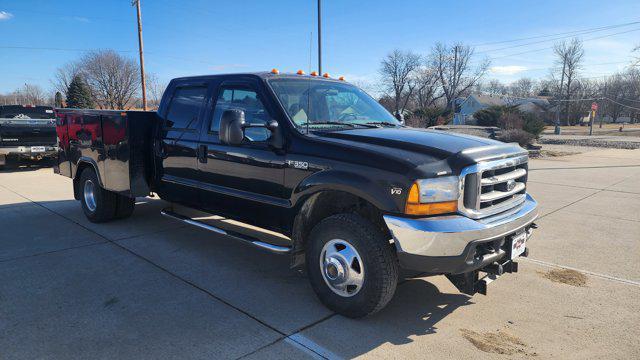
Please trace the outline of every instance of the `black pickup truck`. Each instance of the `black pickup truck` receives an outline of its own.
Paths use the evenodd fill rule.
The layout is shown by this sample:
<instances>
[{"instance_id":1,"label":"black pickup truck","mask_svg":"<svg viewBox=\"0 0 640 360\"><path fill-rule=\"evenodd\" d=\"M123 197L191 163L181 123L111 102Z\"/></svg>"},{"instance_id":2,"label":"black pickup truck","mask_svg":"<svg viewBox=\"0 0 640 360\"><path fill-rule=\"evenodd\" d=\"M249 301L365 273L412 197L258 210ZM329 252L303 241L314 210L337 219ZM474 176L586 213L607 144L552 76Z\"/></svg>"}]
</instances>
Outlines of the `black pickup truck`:
<instances>
[{"instance_id":1,"label":"black pickup truck","mask_svg":"<svg viewBox=\"0 0 640 360\"><path fill-rule=\"evenodd\" d=\"M23 158L40 159L57 154L55 118L54 108L47 106L13 105L2 105L0 108L0 168L5 165L8 156L13 156L17 158Z\"/></svg>"},{"instance_id":2,"label":"black pickup truck","mask_svg":"<svg viewBox=\"0 0 640 360\"><path fill-rule=\"evenodd\" d=\"M59 161L55 171L73 179L74 193L90 221L101 222L127 217L133 212L135 198L155 193L174 205L162 211L164 215L277 253L290 254L292 267L304 268L319 299L332 310L350 317L361 317L382 309L394 295L400 267L427 274L445 274L462 293L487 293L487 284L505 273L517 272L516 257L528 255L526 244L536 226L537 204L526 191L528 153L517 145L439 131L405 127L366 93L340 79L300 74L282 74L276 72L188 77L171 80L157 112L113 111L61 109L58 113ZM287 242L269 242L240 227L230 231L175 209L179 207L217 215L280 235Z\"/></svg>"}]
</instances>

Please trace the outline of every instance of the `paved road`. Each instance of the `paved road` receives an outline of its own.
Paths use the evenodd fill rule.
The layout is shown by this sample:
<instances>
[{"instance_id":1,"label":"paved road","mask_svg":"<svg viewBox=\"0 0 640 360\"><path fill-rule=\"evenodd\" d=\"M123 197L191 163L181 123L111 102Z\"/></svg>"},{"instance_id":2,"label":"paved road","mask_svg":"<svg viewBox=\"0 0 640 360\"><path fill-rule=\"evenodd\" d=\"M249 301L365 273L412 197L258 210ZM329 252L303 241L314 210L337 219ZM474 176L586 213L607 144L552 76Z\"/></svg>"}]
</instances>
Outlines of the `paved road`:
<instances>
[{"instance_id":1,"label":"paved road","mask_svg":"<svg viewBox=\"0 0 640 360\"><path fill-rule=\"evenodd\" d=\"M542 205L540 227L530 244L531 258L521 261L521 271L515 276L506 276L490 286L489 295L470 297L458 293L444 277L406 278L399 286L395 298L383 312L364 320L351 320L331 313L317 301L304 276L288 269L288 260L159 216L159 210L165 205L161 200L142 199L132 219L101 225L88 223L72 197L70 180L52 174L50 169L17 169L0 172L0 359L37 358L323 358L549 358L578 359L591 358L640 358L640 215L640 150L602 150L567 157L532 161L529 188ZM567 271L562 268L578 269L586 278Z\"/></svg>"}]
</instances>

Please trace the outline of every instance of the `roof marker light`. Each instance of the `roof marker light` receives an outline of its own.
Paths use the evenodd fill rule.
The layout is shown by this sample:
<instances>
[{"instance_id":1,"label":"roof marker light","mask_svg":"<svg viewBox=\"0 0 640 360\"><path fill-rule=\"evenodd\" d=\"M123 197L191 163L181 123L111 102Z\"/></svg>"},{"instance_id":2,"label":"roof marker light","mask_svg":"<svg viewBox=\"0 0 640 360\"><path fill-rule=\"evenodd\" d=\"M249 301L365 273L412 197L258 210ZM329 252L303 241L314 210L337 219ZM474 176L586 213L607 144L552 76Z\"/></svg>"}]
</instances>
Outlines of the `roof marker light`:
<instances>
[{"instance_id":1,"label":"roof marker light","mask_svg":"<svg viewBox=\"0 0 640 360\"><path fill-rule=\"evenodd\" d=\"M325 78L330 78L330 75L328 73L324 73L322 76Z\"/></svg>"},{"instance_id":2,"label":"roof marker light","mask_svg":"<svg viewBox=\"0 0 640 360\"><path fill-rule=\"evenodd\" d=\"M278 69L274 68L271 70L272 75L273 74L278 74L280 73Z\"/></svg>"},{"instance_id":3,"label":"roof marker light","mask_svg":"<svg viewBox=\"0 0 640 360\"><path fill-rule=\"evenodd\" d=\"M312 76L318 76L318 73L315 71L313 71L309 74Z\"/></svg>"},{"instance_id":4,"label":"roof marker light","mask_svg":"<svg viewBox=\"0 0 640 360\"><path fill-rule=\"evenodd\" d=\"M344 76L340 76L339 79L341 81L345 81L345 80Z\"/></svg>"},{"instance_id":5,"label":"roof marker light","mask_svg":"<svg viewBox=\"0 0 640 360\"><path fill-rule=\"evenodd\" d=\"M296 74L299 75L303 75L306 73L302 70L298 70Z\"/></svg>"}]
</instances>

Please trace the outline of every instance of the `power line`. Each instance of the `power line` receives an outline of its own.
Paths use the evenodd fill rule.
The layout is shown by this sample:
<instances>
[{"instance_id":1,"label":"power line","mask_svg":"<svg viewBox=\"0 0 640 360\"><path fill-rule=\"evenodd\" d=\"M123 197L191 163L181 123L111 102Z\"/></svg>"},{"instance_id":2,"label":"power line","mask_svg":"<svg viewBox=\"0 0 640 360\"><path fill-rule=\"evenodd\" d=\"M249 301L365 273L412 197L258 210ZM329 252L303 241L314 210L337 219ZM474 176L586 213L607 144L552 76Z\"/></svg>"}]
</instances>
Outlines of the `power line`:
<instances>
[{"instance_id":1,"label":"power line","mask_svg":"<svg viewBox=\"0 0 640 360\"><path fill-rule=\"evenodd\" d=\"M614 103L624 107L630 108L635 110L639 110L640 112L640 108L633 107L616 101L612 99L605 97L602 99L606 99Z\"/></svg>"},{"instance_id":2,"label":"power line","mask_svg":"<svg viewBox=\"0 0 640 360\"><path fill-rule=\"evenodd\" d=\"M570 34L579 33L585 31L595 30L600 29L608 29L612 27L618 27L636 24L640 23L640 21L632 22L614 25L600 26L602 27L589 28L578 30L543 35L514 39L498 41L476 44L470 45L474 47L479 47L489 45L499 44L506 43L522 41L554 36Z\"/></svg>"},{"instance_id":3,"label":"power line","mask_svg":"<svg viewBox=\"0 0 640 360\"><path fill-rule=\"evenodd\" d=\"M92 16L87 16L76 14L63 12L55 12L36 10L16 8L11 8L5 9L12 12L22 12L30 14L37 14L49 16L59 16L64 18L68 18L82 20L80 19L91 20L95 20L117 22L122 22L127 21L121 18L98 17Z\"/></svg>"},{"instance_id":4,"label":"power line","mask_svg":"<svg viewBox=\"0 0 640 360\"><path fill-rule=\"evenodd\" d=\"M498 48L480 51L476 53L479 54L486 53L504 50L512 48L522 47L531 45L564 39L577 36L578 35L583 35L612 29L631 25L640 23L640 21L636 22L620 25L615 25L603 28L596 28L593 30L588 31L584 31L570 35L566 36L557 37L550 39L540 40L538 41L515 45Z\"/></svg>"},{"instance_id":5,"label":"power line","mask_svg":"<svg viewBox=\"0 0 640 360\"><path fill-rule=\"evenodd\" d=\"M529 50L517 53L500 56L493 57L489 57L489 59L493 60L502 58L506 58L524 54L535 52L543 51L553 49L553 47L548 47L544 48ZM633 29L615 33L605 35L586 39L583 39L582 42L585 42L593 40L605 38L622 34L631 32L638 31L640 30L640 28L635 28L637 29Z\"/></svg>"},{"instance_id":6,"label":"power line","mask_svg":"<svg viewBox=\"0 0 640 360\"><path fill-rule=\"evenodd\" d=\"M69 48L47 47L41 47L19 46L0 46L0 49L10 49L33 50L56 51L84 52L89 52L99 50L99 49L74 48ZM130 53L135 51L133 50L123 50L109 49L116 52L121 53Z\"/></svg>"},{"instance_id":7,"label":"power line","mask_svg":"<svg viewBox=\"0 0 640 360\"><path fill-rule=\"evenodd\" d=\"M625 101L638 102L640 103L640 100L634 99L620 98L619 100Z\"/></svg>"},{"instance_id":8,"label":"power line","mask_svg":"<svg viewBox=\"0 0 640 360\"><path fill-rule=\"evenodd\" d=\"M69 48L47 47L41 47L19 46L0 46L0 49L10 49L31 50L54 51L82 52L89 52L98 51L101 49L95 48ZM167 58L182 61L196 62L204 64L211 65L211 63L206 61L188 58L177 56L162 54L156 52L144 51L148 54L155 55L160 55L164 58ZM138 50L126 50L108 49L120 53L134 53Z\"/></svg>"}]
</instances>

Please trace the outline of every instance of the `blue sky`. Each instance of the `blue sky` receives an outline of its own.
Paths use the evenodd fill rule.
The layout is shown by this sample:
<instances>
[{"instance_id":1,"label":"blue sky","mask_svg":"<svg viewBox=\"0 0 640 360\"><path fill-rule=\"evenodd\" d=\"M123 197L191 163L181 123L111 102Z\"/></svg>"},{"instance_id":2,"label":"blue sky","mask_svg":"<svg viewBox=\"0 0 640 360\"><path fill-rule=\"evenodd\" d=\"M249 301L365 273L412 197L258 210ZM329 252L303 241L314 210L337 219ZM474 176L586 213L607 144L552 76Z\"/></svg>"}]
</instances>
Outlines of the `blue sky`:
<instances>
[{"instance_id":1,"label":"blue sky","mask_svg":"<svg viewBox=\"0 0 640 360\"><path fill-rule=\"evenodd\" d=\"M640 1L527 1L323 0L323 69L333 75L345 75L348 80L375 81L382 56L394 48L409 49L426 55L435 42L460 42L475 45L640 21ZM266 70L276 67L284 71L308 70L310 62L310 37L313 32L312 61L315 67L316 45L315 0L241 0L231 1L209 0L142 0L146 67L164 81L183 75ZM49 89L56 68L81 56L81 51L18 49L12 47L80 49L112 48L137 59L137 40L135 10L129 0L56 0L0 0L0 93L9 92L29 82ZM537 78L546 76L553 61L551 49L534 51L518 55L513 54L550 47L553 42L549 41L507 49L502 48L531 42L547 40L551 38L477 46L478 55L492 57L492 70L487 77L509 82L524 76ZM631 49L640 43L640 23L582 35L585 48L584 76L591 77L606 75L621 69L631 58ZM591 39L625 31L630 32L596 39Z\"/></svg>"}]
</instances>

